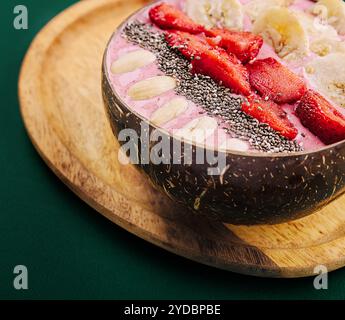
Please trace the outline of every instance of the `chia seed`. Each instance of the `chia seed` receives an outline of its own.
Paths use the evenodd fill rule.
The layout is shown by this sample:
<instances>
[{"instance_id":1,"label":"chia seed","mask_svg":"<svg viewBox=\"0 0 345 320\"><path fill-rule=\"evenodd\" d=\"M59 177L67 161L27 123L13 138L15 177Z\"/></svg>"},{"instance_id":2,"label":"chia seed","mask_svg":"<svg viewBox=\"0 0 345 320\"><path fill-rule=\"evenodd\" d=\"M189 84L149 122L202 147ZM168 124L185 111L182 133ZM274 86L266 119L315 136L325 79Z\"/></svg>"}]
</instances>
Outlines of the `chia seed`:
<instances>
[{"instance_id":1,"label":"chia seed","mask_svg":"<svg viewBox=\"0 0 345 320\"><path fill-rule=\"evenodd\" d=\"M208 76L200 74L191 74L191 63L180 53L176 47L170 47L166 41L164 35L158 31L154 31L151 25L135 21L126 25L123 31L123 35L128 41L152 52L156 55L158 66L161 71L168 76L176 78L178 83L175 90L177 94L182 95L196 104L202 107L208 115L221 118L228 126L225 130L234 137L247 141L255 150L272 153L293 152L303 151L303 147L295 141L289 140L282 136L266 124L262 123L246 114L241 110L242 103L246 100L239 96L232 94L230 89L223 86L216 82Z\"/></svg>"}]
</instances>

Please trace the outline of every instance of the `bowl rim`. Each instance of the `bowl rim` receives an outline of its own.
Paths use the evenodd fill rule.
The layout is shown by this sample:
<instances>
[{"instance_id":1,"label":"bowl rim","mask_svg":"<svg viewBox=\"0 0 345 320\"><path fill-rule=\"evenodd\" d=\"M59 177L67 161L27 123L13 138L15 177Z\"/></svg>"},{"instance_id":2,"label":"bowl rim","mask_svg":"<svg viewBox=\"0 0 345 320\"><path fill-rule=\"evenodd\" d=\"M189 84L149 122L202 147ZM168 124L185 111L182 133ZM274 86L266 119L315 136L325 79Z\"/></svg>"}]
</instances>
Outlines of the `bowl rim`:
<instances>
[{"instance_id":1,"label":"bowl rim","mask_svg":"<svg viewBox=\"0 0 345 320\"><path fill-rule=\"evenodd\" d=\"M114 88L109 76L109 71L107 67L107 58L110 47L113 40L129 21L142 11L144 11L162 1L163 0L156 0L136 10L125 19L115 30L108 41L103 55L102 66L102 73L108 83L116 102L117 103L143 121L149 124L149 126L157 130L174 139L181 140L184 144L188 143L194 147L198 147L207 150L220 153L225 153L227 155L239 156L253 158L289 158L294 157L307 156L328 151L345 144L345 140L314 150L295 152L270 153L260 152L245 152L228 149L212 148L193 141L189 141L172 135L165 129L157 126L146 119L134 110L131 109L127 103L123 101ZM102 86L102 92L104 91Z\"/></svg>"}]
</instances>

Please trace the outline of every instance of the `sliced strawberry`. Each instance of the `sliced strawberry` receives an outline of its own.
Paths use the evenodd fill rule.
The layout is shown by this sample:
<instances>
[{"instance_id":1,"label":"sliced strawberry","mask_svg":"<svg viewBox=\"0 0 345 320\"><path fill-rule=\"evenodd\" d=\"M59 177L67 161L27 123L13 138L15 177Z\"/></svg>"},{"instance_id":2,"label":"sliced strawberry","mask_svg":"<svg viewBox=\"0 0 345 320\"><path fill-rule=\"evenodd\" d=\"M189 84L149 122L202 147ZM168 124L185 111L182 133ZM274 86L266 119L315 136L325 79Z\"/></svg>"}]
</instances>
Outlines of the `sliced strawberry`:
<instances>
[{"instance_id":1,"label":"sliced strawberry","mask_svg":"<svg viewBox=\"0 0 345 320\"><path fill-rule=\"evenodd\" d=\"M183 31L191 33L196 34L204 32L204 27L196 23L175 6L164 3L162 3L150 9L149 14L151 21L159 27L163 29L171 29Z\"/></svg>"},{"instance_id":2,"label":"sliced strawberry","mask_svg":"<svg viewBox=\"0 0 345 320\"><path fill-rule=\"evenodd\" d=\"M278 103L293 103L300 99L307 90L306 86L302 79L292 72L289 69L273 58L265 58L267 59L257 60L253 63L247 65L250 75L250 82L253 88L257 90L263 97L268 98Z\"/></svg>"},{"instance_id":3,"label":"sliced strawberry","mask_svg":"<svg viewBox=\"0 0 345 320\"><path fill-rule=\"evenodd\" d=\"M338 142L345 139L345 117L339 112L322 96L318 93L310 89L302 98L296 109L296 114L300 119L303 125L319 138L326 144L330 144Z\"/></svg>"},{"instance_id":4,"label":"sliced strawberry","mask_svg":"<svg viewBox=\"0 0 345 320\"><path fill-rule=\"evenodd\" d=\"M192 61L192 72L207 75L216 81L220 82L225 86L231 89L235 92L246 96L251 94L251 90L249 82L249 75L247 70L235 56L231 54L230 55L224 50L220 48L215 48L211 46L202 38L179 31L171 31L166 33L166 39L169 45L176 48L188 59Z\"/></svg>"},{"instance_id":5,"label":"sliced strawberry","mask_svg":"<svg viewBox=\"0 0 345 320\"><path fill-rule=\"evenodd\" d=\"M231 89L235 93L241 94L247 96L251 94L251 90L249 82L249 76L248 72L235 55L229 54L225 51L219 48L213 48L213 49L200 53L192 62L193 72L210 76L214 80Z\"/></svg>"},{"instance_id":6,"label":"sliced strawberry","mask_svg":"<svg viewBox=\"0 0 345 320\"><path fill-rule=\"evenodd\" d=\"M204 39L188 33L179 31L167 31L165 35L166 40L171 47L176 47L187 59L192 60L196 56L201 53L213 49Z\"/></svg>"},{"instance_id":7,"label":"sliced strawberry","mask_svg":"<svg viewBox=\"0 0 345 320\"><path fill-rule=\"evenodd\" d=\"M295 139L298 133L297 129L294 126L289 120L286 113L282 109L281 107L272 101L266 101L254 94L249 97L247 101L242 104L242 110L247 114L256 119L261 123L265 123L267 124L281 135L291 140Z\"/></svg>"},{"instance_id":8,"label":"sliced strawberry","mask_svg":"<svg viewBox=\"0 0 345 320\"><path fill-rule=\"evenodd\" d=\"M242 63L246 63L254 59L258 54L263 44L263 38L250 32L234 31L226 29L213 29L205 31L206 35L211 38L208 39L209 43L214 46L219 46L225 49L229 53L235 54L239 58Z\"/></svg>"}]
</instances>

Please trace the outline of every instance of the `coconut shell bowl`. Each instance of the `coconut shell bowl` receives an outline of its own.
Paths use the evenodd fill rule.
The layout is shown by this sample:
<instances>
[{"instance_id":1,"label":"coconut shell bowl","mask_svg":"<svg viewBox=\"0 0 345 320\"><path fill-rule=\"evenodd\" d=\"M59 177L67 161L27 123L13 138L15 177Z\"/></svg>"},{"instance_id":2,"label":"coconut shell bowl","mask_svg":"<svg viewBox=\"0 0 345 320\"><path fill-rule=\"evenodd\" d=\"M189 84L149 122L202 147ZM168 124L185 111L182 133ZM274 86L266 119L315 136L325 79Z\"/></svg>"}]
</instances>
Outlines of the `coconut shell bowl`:
<instances>
[{"instance_id":1,"label":"coconut shell bowl","mask_svg":"<svg viewBox=\"0 0 345 320\"><path fill-rule=\"evenodd\" d=\"M133 129L142 140L137 141L134 149L138 151L138 158L142 159L142 151L143 139L142 126L146 123L148 136L159 134L166 141L170 141L168 151L161 155L163 159L172 159L162 164L150 161L143 164L139 160L137 165L149 178L153 185L175 202L190 210L194 215L216 219L226 223L251 225L260 224L276 224L291 221L308 215L320 209L335 199L345 191L345 142L343 141L320 148L316 151L285 153L242 152L227 150L215 150L218 157L225 159L226 166L220 169L218 175L209 175L210 163L198 164L197 154L205 152L205 146L198 145L195 141L183 141L184 150L193 150L189 165L174 163L174 146L181 143L181 138L173 136L133 110L112 85L110 70L108 61L112 48L108 45L105 54L102 69L102 91L106 109L114 133L117 138L121 131L127 129ZM109 43L116 42L118 35L124 33L124 28L133 22L137 16L144 16L148 9L144 8L124 22L114 34ZM147 144L149 154L156 149L161 140L153 142Z\"/></svg>"}]
</instances>

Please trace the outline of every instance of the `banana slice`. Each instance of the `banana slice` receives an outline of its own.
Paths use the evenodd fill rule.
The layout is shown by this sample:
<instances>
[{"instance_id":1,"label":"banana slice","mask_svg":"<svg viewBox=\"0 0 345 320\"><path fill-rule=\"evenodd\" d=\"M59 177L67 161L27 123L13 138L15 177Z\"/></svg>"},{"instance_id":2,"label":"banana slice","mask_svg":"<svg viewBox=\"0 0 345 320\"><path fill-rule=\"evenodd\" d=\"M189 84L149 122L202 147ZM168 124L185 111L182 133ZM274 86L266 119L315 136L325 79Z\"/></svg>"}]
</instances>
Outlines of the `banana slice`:
<instances>
[{"instance_id":1,"label":"banana slice","mask_svg":"<svg viewBox=\"0 0 345 320\"><path fill-rule=\"evenodd\" d=\"M273 47L278 55L280 57L287 60L294 60L302 58L308 54L309 50L309 40L305 29L295 13L287 8L279 7L274 7L267 10L259 16L253 26L253 32L262 35L265 41Z\"/></svg>"},{"instance_id":2,"label":"banana slice","mask_svg":"<svg viewBox=\"0 0 345 320\"><path fill-rule=\"evenodd\" d=\"M151 122L156 125L160 126L174 119L180 115L185 112L188 106L188 102L183 98L175 98L165 104L160 108L154 112L151 118Z\"/></svg>"},{"instance_id":3,"label":"banana slice","mask_svg":"<svg viewBox=\"0 0 345 320\"><path fill-rule=\"evenodd\" d=\"M325 20L337 30L340 35L345 35L345 3L341 0L319 0L315 5L312 10L313 14L320 16L324 20Z\"/></svg>"},{"instance_id":4,"label":"banana slice","mask_svg":"<svg viewBox=\"0 0 345 320\"><path fill-rule=\"evenodd\" d=\"M188 16L196 22L206 27L207 28L212 28L213 26L209 13L213 4L210 1L206 0L187 0L185 4L185 10Z\"/></svg>"},{"instance_id":5,"label":"banana slice","mask_svg":"<svg viewBox=\"0 0 345 320\"><path fill-rule=\"evenodd\" d=\"M295 0L254 0L247 3L244 7L245 13L249 16L252 21L252 22L256 21L259 16L267 10L272 7L287 7L292 4Z\"/></svg>"},{"instance_id":6,"label":"banana slice","mask_svg":"<svg viewBox=\"0 0 345 320\"><path fill-rule=\"evenodd\" d=\"M132 100L145 100L153 98L175 88L176 86L176 81L174 78L167 76L156 76L136 83L131 87L129 89L127 93Z\"/></svg>"},{"instance_id":7,"label":"banana slice","mask_svg":"<svg viewBox=\"0 0 345 320\"><path fill-rule=\"evenodd\" d=\"M156 60L156 56L151 52L146 50L137 50L132 52L131 52L124 55L119 58L112 63L111 68L111 72L114 74L119 74L131 72L135 70L143 67L152 63Z\"/></svg>"},{"instance_id":8,"label":"banana slice","mask_svg":"<svg viewBox=\"0 0 345 320\"><path fill-rule=\"evenodd\" d=\"M198 143L203 143L209 137L214 133L218 126L217 121L213 118L206 116L191 120L184 128L180 129L175 132L175 136L182 138L186 140L191 141Z\"/></svg>"},{"instance_id":9,"label":"banana slice","mask_svg":"<svg viewBox=\"0 0 345 320\"><path fill-rule=\"evenodd\" d=\"M307 13L299 11L296 11L295 13L308 35L310 43L310 50L320 56L324 56L336 52L344 52L345 48L345 44L344 43L339 36L336 30L332 26L323 23L323 20L318 20L313 16Z\"/></svg>"},{"instance_id":10,"label":"banana slice","mask_svg":"<svg viewBox=\"0 0 345 320\"><path fill-rule=\"evenodd\" d=\"M313 61L306 66L306 76L312 85L316 87L318 91L319 91L328 98L335 103L340 106L345 107L345 66L343 62L345 61L345 53L334 53L326 56L318 58Z\"/></svg>"},{"instance_id":11,"label":"banana slice","mask_svg":"<svg viewBox=\"0 0 345 320\"><path fill-rule=\"evenodd\" d=\"M187 0L185 4L185 9L189 17L208 28L216 27L226 27L232 29L237 29L239 30L243 28L243 24L244 16L243 8L241 4L238 0Z\"/></svg>"}]
</instances>

